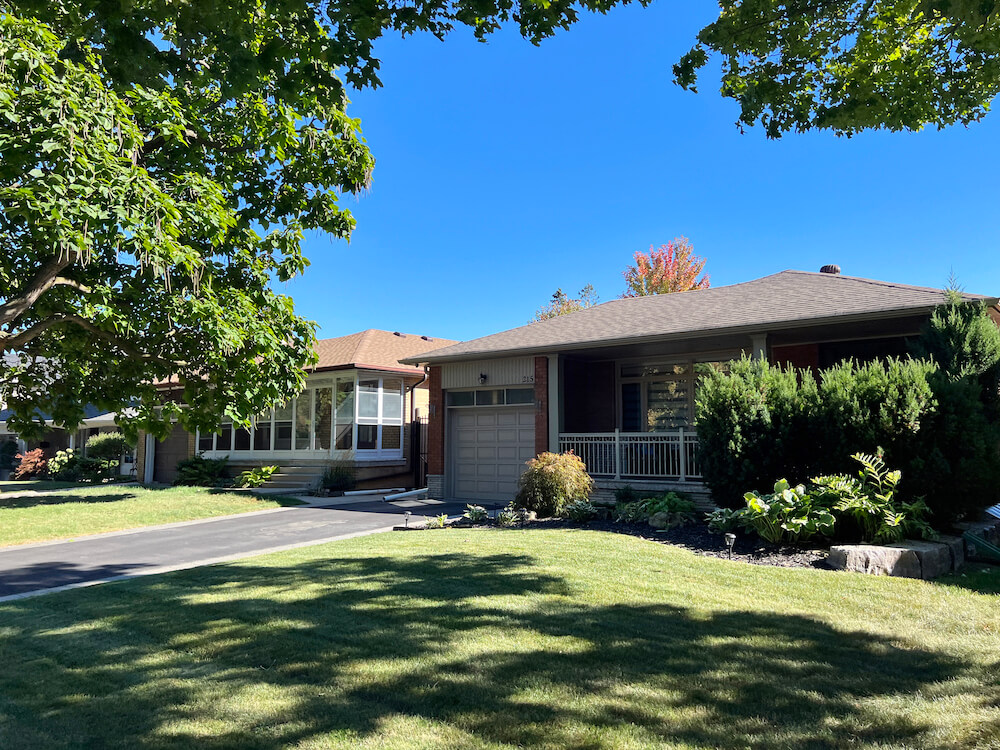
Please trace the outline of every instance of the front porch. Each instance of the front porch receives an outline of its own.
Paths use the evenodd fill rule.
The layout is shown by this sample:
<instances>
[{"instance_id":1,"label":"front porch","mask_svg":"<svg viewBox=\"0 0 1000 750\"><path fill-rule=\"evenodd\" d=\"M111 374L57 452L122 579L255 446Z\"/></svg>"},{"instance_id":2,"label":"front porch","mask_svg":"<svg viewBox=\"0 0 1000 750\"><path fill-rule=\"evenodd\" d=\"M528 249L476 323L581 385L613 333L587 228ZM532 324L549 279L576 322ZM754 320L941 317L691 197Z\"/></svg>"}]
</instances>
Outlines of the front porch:
<instances>
[{"instance_id":1,"label":"front porch","mask_svg":"<svg viewBox=\"0 0 1000 750\"><path fill-rule=\"evenodd\" d=\"M558 450L562 452L571 451L580 457L593 478L621 480L660 480L684 483L702 481L698 463L698 435L691 429L680 428L672 431L642 432L622 432L619 428L611 433L560 433Z\"/></svg>"}]
</instances>

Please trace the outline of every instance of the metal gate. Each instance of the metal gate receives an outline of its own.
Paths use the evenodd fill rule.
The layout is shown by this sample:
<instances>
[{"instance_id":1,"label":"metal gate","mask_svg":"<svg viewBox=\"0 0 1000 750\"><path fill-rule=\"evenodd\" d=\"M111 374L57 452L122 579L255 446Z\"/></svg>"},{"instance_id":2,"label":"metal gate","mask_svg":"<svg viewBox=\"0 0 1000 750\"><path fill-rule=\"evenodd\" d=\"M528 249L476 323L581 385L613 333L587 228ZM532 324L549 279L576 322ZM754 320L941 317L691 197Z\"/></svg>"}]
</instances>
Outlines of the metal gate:
<instances>
[{"instance_id":1,"label":"metal gate","mask_svg":"<svg viewBox=\"0 0 1000 750\"><path fill-rule=\"evenodd\" d=\"M419 488L426 487L428 463L428 451L427 447L428 437L428 417L422 416L413 420L410 425L411 439L411 463L414 475L414 487Z\"/></svg>"}]
</instances>

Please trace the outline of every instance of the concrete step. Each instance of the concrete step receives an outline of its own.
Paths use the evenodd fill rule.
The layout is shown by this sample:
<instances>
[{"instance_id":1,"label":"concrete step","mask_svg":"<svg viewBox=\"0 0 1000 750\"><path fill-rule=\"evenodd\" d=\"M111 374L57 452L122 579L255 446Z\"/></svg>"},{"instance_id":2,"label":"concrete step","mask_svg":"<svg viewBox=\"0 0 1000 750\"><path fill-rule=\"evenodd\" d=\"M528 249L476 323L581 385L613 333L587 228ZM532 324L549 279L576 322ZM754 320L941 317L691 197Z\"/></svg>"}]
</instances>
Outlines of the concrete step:
<instances>
[{"instance_id":1,"label":"concrete step","mask_svg":"<svg viewBox=\"0 0 1000 750\"><path fill-rule=\"evenodd\" d=\"M297 466L292 466L280 465L280 473L283 474L321 477L325 473L325 469L321 467Z\"/></svg>"},{"instance_id":2,"label":"concrete step","mask_svg":"<svg viewBox=\"0 0 1000 750\"><path fill-rule=\"evenodd\" d=\"M269 489L272 488L292 488L296 489L309 490L314 488L314 484L300 481L284 480L276 480L272 479L264 483L261 487Z\"/></svg>"}]
</instances>

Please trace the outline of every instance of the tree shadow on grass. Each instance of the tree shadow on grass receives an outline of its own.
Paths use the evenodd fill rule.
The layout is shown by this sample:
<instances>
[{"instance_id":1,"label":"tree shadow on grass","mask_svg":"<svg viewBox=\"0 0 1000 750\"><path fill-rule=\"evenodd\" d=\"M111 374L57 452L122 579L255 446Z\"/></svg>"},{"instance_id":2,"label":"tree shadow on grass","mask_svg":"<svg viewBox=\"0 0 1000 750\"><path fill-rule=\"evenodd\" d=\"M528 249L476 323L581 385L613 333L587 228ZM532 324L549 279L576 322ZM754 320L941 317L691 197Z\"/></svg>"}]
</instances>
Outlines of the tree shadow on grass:
<instances>
[{"instance_id":1,"label":"tree shadow on grass","mask_svg":"<svg viewBox=\"0 0 1000 750\"><path fill-rule=\"evenodd\" d=\"M43 506L55 506L69 504L93 504L128 500L136 498L137 494L130 492L117 492L113 493L76 494L26 495L15 497L10 497L0 494L0 510L9 509L19 509Z\"/></svg>"},{"instance_id":2,"label":"tree shadow on grass","mask_svg":"<svg viewBox=\"0 0 1000 750\"><path fill-rule=\"evenodd\" d=\"M980 563L969 563L961 574L945 576L935 580L934 584L965 589L984 594L1000 594L1000 565L991 565Z\"/></svg>"},{"instance_id":3,"label":"tree shadow on grass","mask_svg":"<svg viewBox=\"0 0 1000 750\"><path fill-rule=\"evenodd\" d=\"M927 725L916 712L873 710L872 700L906 697L955 677L982 678L974 668L944 654L858 632L844 632L806 616L742 611L700 612L669 604L580 604L566 581L537 570L530 556L455 554L390 558L333 558L277 567L252 564L217 567L103 588L73 600L70 613L55 598L7 604L0 614L0 747L287 747L333 734L347 746L378 735L390 721L444 722L464 738L460 743L439 739L442 748L486 744L585 748L678 743L720 748L778 745L797 748L844 747L861 743L935 746Z\"/></svg>"}]
</instances>

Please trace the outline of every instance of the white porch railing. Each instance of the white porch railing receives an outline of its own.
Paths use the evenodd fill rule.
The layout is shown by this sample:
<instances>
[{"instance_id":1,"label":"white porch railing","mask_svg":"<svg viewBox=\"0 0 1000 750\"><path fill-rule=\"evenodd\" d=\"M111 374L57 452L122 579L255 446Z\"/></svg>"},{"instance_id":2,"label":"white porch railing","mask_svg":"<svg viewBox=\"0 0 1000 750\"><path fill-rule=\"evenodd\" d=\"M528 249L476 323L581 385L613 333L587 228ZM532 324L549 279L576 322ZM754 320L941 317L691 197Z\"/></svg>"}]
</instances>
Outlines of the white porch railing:
<instances>
[{"instance_id":1,"label":"white porch railing","mask_svg":"<svg viewBox=\"0 0 1000 750\"><path fill-rule=\"evenodd\" d=\"M698 435L692 430L679 430L667 432L629 433L618 431L611 433L562 433L559 437L559 452L572 451L582 459L591 475L621 479L667 479L679 481L700 480L701 476L697 458L698 450Z\"/></svg>"}]
</instances>

